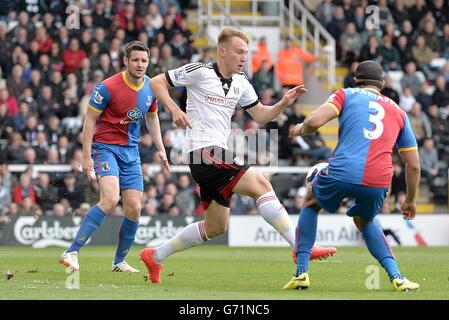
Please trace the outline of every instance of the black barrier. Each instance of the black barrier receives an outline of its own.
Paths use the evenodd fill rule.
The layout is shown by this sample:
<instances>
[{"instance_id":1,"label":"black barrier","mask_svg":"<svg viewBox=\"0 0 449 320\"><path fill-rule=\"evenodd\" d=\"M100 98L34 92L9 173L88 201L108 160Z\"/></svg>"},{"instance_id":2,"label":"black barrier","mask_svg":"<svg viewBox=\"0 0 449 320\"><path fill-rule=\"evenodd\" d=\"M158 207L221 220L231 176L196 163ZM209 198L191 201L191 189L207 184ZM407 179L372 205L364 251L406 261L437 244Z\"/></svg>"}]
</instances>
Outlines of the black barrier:
<instances>
[{"instance_id":1,"label":"black barrier","mask_svg":"<svg viewBox=\"0 0 449 320\"><path fill-rule=\"evenodd\" d=\"M13 246L18 245L31 246L37 248L43 248L51 246L68 247L73 240L77 232L82 219L81 217L42 217L38 218L33 216L19 216L13 218L9 224L0 226L0 245L4 245ZM136 236L135 244L150 246L155 246L169 239L178 233L187 225L195 221L201 220L203 217L175 217L159 216L153 217L145 216L140 218L139 225ZM116 245L118 242L118 234L122 218L120 217L107 217L104 222L95 233L87 244L92 245ZM228 245L228 235L226 234L207 242L207 244L216 245Z\"/></svg>"}]
</instances>

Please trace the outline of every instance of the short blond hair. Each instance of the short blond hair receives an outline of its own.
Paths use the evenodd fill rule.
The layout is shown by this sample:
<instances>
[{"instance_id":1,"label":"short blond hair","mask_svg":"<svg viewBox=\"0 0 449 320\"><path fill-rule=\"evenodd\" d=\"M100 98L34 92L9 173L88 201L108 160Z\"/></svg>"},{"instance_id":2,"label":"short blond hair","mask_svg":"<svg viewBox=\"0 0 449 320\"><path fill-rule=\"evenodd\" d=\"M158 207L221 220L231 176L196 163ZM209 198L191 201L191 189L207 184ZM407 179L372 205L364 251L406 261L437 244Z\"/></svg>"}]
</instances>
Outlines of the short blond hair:
<instances>
[{"instance_id":1,"label":"short blond hair","mask_svg":"<svg viewBox=\"0 0 449 320\"><path fill-rule=\"evenodd\" d=\"M247 43L248 44L249 44L249 40L247 36L241 31L237 29L233 28L224 28L220 33L218 36L218 44L221 44L228 41L229 40L234 37L237 37L241 39Z\"/></svg>"}]
</instances>

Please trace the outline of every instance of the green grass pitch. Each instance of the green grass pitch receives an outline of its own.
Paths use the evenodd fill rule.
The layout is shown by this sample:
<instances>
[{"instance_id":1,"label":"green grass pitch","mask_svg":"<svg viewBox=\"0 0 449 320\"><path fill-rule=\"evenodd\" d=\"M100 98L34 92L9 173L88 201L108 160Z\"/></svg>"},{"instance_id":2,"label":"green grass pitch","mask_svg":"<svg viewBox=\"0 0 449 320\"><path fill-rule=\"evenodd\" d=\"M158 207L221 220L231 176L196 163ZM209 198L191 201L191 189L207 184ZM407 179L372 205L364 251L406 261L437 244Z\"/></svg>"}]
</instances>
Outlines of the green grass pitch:
<instances>
[{"instance_id":1,"label":"green grass pitch","mask_svg":"<svg viewBox=\"0 0 449 320\"><path fill-rule=\"evenodd\" d=\"M166 260L162 276L162 285L154 285L143 279L147 269L138 261L138 253L142 247L134 246L127 260L132 265L142 270L140 274L111 273L111 264L115 251L115 247L86 247L81 250L80 263L81 270L78 275L66 273L64 267L57 263L62 248L33 249L26 247L0 247L0 299L125 299L204 300L208 299L221 300L236 299L259 300L324 299L449 299L449 259L448 248L393 248L401 270L409 279L421 283L421 292L399 293L393 292L385 272L380 268L380 289L367 290L366 286L367 278L371 275L365 272L370 265L378 266L365 247L339 248L337 255L327 261L312 261L310 273L311 285L309 290L282 291L281 287L288 282L294 271L289 248L235 248L212 246L205 246L191 249L172 256ZM8 271L14 275L9 281L6 275ZM75 286L79 278L79 289L68 289Z\"/></svg>"}]
</instances>

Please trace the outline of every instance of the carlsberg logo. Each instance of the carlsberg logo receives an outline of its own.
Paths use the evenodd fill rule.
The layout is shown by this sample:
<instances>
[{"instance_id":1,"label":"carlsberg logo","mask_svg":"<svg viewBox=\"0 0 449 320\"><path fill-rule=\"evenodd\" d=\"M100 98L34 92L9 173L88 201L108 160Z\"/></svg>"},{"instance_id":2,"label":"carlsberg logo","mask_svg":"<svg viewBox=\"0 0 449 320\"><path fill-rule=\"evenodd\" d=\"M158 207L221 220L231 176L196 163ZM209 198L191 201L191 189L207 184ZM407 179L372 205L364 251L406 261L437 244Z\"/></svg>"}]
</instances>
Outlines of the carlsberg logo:
<instances>
[{"instance_id":1,"label":"carlsberg logo","mask_svg":"<svg viewBox=\"0 0 449 320\"><path fill-rule=\"evenodd\" d=\"M140 217L139 222L139 227L136 233L135 244L144 244L148 246L155 246L160 244L171 238L177 234L187 225L194 221L194 217L185 217L185 224L176 226L172 220L168 220L163 223L163 221L159 220L154 221L154 225L149 225L152 219L151 217Z\"/></svg>"},{"instance_id":2,"label":"carlsberg logo","mask_svg":"<svg viewBox=\"0 0 449 320\"><path fill-rule=\"evenodd\" d=\"M31 245L36 248L44 248L50 246L56 246L67 247L75 237L79 227L79 220L75 222L77 226L62 226L58 220L50 221L37 219L31 216L29 217L20 217L16 222L14 226L14 236L19 243L23 245Z\"/></svg>"}]
</instances>

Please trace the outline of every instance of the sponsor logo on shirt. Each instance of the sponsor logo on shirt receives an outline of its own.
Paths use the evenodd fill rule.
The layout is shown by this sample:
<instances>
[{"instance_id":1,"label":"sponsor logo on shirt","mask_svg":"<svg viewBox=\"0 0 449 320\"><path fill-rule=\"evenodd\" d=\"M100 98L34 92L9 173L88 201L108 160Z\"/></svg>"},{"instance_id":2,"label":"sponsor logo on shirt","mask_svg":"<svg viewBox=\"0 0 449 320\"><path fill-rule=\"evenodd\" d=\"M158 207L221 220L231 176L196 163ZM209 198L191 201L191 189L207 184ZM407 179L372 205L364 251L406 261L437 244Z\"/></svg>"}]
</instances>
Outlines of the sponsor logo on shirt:
<instances>
[{"instance_id":1,"label":"sponsor logo on shirt","mask_svg":"<svg viewBox=\"0 0 449 320\"><path fill-rule=\"evenodd\" d=\"M211 104L223 106L234 107L236 106L237 102L235 98L225 98L216 96L212 96L206 95L205 98L205 102Z\"/></svg>"},{"instance_id":2,"label":"sponsor logo on shirt","mask_svg":"<svg viewBox=\"0 0 449 320\"><path fill-rule=\"evenodd\" d=\"M183 70L181 68L180 70L176 70L174 73L174 78L178 81L185 79L185 75Z\"/></svg>"},{"instance_id":3,"label":"sponsor logo on shirt","mask_svg":"<svg viewBox=\"0 0 449 320\"><path fill-rule=\"evenodd\" d=\"M133 109L128 111L127 115L129 119L130 119L132 123L137 123L138 121L143 115L142 111L139 109L135 108Z\"/></svg>"},{"instance_id":4,"label":"sponsor logo on shirt","mask_svg":"<svg viewBox=\"0 0 449 320\"><path fill-rule=\"evenodd\" d=\"M95 90L92 95L92 99L96 104L101 105L103 102L104 97L96 90Z\"/></svg>"}]
</instances>

